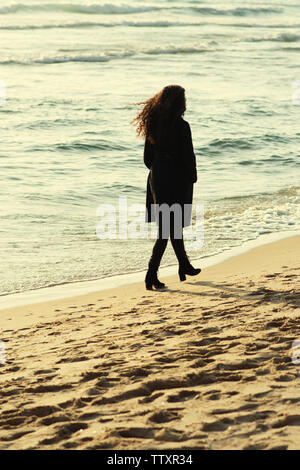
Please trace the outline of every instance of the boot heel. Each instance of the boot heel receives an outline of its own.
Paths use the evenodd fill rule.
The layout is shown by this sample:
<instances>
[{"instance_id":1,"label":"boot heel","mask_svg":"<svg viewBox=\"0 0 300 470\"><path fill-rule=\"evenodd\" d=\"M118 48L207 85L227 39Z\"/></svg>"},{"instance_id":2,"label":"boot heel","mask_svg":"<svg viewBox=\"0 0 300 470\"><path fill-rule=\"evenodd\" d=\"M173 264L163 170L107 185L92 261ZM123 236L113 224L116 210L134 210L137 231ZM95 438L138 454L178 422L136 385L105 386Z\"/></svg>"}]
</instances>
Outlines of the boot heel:
<instances>
[{"instance_id":1,"label":"boot heel","mask_svg":"<svg viewBox=\"0 0 300 470\"><path fill-rule=\"evenodd\" d=\"M180 281L184 281L186 280L186 276L184 272L184 271L179 270L179 275Z\"/></svg>"}]
</instances>

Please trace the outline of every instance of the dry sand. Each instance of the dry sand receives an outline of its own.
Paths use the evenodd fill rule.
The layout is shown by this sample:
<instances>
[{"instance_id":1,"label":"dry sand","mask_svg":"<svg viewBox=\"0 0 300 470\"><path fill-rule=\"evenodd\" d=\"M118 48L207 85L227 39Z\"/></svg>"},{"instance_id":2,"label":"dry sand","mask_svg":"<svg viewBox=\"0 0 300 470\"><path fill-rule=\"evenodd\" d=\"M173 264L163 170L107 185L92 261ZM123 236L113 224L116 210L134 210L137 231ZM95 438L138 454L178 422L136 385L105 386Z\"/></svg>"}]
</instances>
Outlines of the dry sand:
<instances>
[{"instance_id":1,"label":"dry sand","mask_svg":"<svg viewBox=\"0 0 300 470\"><path fill-rule=\"evenodd\" d=\"M199 276L180 283L177 277L166 278L169 290L162 292L146 291L143 284L139 283L75 298L19 307L0 311L1 340L5 342L7 362L0 370L0 449L270 449L300 449L300 365L292 361L292 343L300 338L299 303L299 255L300 237L296 236L259 247L203 271Z\"/></svg>"}]
</instances>

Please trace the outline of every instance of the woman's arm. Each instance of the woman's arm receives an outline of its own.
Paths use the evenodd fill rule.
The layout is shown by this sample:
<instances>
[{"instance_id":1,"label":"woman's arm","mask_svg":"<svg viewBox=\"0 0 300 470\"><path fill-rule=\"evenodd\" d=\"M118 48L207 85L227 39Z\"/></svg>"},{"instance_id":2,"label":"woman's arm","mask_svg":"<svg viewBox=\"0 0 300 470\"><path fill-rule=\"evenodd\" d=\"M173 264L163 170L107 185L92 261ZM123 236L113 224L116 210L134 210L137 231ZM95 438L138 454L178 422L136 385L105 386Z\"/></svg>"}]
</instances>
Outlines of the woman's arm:
<instances>
[{"instance_id":1,"label":"woman's arm","mask_svg":"<svg viewBox=\"0 0 300 470\"><path fill-rule=\"evenodd\" d=\"M183 156L186 169L188 178L193 182L191 183L197 183L197 173L196 160L193 146L191 130L189 124L185 121L183 137Z\"/></svg>"},{"instance_id":2,"label":"woman's arm","mask_svg":"<svg viewBox=\"0 0 300 470\"><path fill-rule=\"evenodd\" d=\"M147 168L151 169L154 157L154 149L153 144L150 143L148 139L145 140L144 153L144 162Z\"/></svg>"}]
</instances>

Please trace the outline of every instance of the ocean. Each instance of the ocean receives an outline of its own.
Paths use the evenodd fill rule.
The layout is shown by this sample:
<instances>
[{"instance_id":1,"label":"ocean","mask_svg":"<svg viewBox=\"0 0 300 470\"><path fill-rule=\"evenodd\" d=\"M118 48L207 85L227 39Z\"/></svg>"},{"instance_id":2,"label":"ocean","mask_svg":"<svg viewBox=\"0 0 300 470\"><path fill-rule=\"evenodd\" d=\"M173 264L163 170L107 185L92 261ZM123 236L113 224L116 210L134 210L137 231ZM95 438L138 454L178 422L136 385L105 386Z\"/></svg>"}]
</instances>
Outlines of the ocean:
<instances>
[{"instance_id":1,"label":"ocean","mask_svg":"<svg viewBox=\"0 0 300 470\"><path fill-rule=\"evenodd\" d=\"M135 129L130 123L140 108L133 104L149 98L167 84L179 84L186 89L187 109L184 118L190 123L197 161L198 181L194 189L194 206L203 208L204 241L200 246L190 245L189 256L200 267L202 259L238 247L265 234L294 231L300 228L299 206L300 196L299 159L300 139L299 122L300 100L300 0L245 1L237 0L217 1L170 0L80 1L2 0L0 7L0 118L1 122L0 159L1 170L0 203L0 258L0 294L5 295L80 281L87 281L146 270L153 242L151 238L99 237L99 208L118 207L121 199L130 208L145 205L147 171L143 163L143 141L137 138ZM163 259L162 266L176 265L175 255L169 245ZM117 223L122 215L116 210Z\"/></svg>"}]
</instances>

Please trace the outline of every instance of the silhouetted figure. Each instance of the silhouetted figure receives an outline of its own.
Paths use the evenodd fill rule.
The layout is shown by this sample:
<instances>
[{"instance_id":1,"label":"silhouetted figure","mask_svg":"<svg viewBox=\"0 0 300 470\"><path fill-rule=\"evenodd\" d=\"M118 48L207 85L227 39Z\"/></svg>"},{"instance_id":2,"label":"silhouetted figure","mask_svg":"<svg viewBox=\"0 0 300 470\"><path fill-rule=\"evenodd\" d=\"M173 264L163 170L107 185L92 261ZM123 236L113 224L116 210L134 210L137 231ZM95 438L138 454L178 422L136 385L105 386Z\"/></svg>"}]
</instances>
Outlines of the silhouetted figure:
<instances>
[{"instance_id":1,"label":"silhouetted figure","mask_svg":"<svg viewBox=\"0 0 300 470\"><path fill-rule=\"evenodd\" d=\"M157 279L157 272L169 238L171 242L179 264L179 276L181 281L186 280L186 275L197 275L202 269L195 269L190 263L185 250L183 236L183 227L190 225L191 221L191 211L193 195L193 185L197 180L196 162L193 147L190 125L182 118L186 109L185 90L177 85L170 85L165 87L153 97L142 103L144 107L133 121L137 126L137 134L145 137L144 158L144 163L150 169L147 182L146 206L147 210L146 221L151 222L156 221L158 225L158 233L149 263L145 281L147 289L152 290L153 286L158 289L166 286Z\"/></svg>"}]
</instances>

